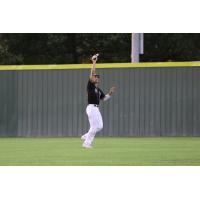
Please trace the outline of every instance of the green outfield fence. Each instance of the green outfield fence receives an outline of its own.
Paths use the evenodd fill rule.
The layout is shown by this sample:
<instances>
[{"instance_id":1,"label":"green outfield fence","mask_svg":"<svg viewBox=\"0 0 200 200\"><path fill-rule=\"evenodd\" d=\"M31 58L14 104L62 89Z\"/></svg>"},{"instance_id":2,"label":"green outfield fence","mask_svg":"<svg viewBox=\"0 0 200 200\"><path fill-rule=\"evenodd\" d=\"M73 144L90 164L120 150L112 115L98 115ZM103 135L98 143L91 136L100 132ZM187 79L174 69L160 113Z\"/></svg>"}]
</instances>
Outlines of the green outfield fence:
<instances>
[{"instance_id":1,"label":"green outfield fence","mask_svg":"<svg viewBox=\"0 0 200 200\"><path fill-rule=\"evenodd\" d=\"M113 84L117 87L117 91L113 98L106 102L102 102L100 108L104 122L104 130L98 135L105 136L200 136L200 62L166 62L164 63L140 63L136 64L130 63L104 64L98 64L97 69L102 78L100 87L106 93ZM35 65L13 66L0 66L0 136L60 136L79 136L87 131L89 126L85 110L87 103L86 89L89 73L90 64L84 64L80 65Z\"/></svg>"}]
</instances>

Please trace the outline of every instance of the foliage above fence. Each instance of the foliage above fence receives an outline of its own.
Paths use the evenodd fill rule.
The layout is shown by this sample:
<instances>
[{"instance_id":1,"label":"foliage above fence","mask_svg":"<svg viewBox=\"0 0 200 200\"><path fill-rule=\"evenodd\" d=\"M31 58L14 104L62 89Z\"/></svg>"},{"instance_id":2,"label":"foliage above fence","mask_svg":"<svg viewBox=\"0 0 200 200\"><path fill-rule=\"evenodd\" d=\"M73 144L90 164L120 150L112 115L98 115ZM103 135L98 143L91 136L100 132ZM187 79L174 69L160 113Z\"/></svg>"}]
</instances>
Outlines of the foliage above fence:
<instances>
[{"instance_id":1,"label":"foliage above fence","mask_svg":"<svg viewBox=\"0 0 200 200\"><path fill-rule=\"evenodd\" d=\"M55 34L51 33L35 34L13 34L0 33L0 64L12 65L21 64L56 64L89 63L91 55L97 52L101 53L99 62L105 63L130 62L131 58L131 33L105 33L107 34L99 33L75 33ZM144 62L177 61L187 61L191 60L196 61L200 61L200 34L193 34L189 33L187 34L179 33L175 34L163 33L144 33L144 54L140 56L140 61Z\"/></svg>"}]
</instances>

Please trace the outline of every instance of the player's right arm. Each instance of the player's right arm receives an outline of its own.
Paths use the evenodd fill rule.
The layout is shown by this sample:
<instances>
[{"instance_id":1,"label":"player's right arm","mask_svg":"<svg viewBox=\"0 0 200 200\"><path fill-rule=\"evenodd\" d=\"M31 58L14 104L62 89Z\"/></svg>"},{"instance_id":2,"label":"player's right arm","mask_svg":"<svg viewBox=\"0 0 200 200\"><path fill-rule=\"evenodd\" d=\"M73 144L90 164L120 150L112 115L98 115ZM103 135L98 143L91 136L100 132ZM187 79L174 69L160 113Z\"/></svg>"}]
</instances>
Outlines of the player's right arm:
<instances>
[{"instance_id":1,"label":"player's right arm","mask_svg":"<svg viewBox=\"0 0 200 200\"><path fill-rule=\"evenodd\" d=\"M96 68L95 70L96 65L96 61L91 61L93 62L90 74L90 80L92 77L96 72L95 73Z\"/></svg>"},{"instance_id":2,"label":"player's right arm","mask_svg":"<svg viewBox=\"0 0 200 200\"><path fill-rule=\"evenodd\" d=\"M91 71L90 74L90 80L95 73L96 75L96 65L98 54L95 55L91 58L93 59L91 59L93 64L92 65Z\"/></svg>"}]
</instances>

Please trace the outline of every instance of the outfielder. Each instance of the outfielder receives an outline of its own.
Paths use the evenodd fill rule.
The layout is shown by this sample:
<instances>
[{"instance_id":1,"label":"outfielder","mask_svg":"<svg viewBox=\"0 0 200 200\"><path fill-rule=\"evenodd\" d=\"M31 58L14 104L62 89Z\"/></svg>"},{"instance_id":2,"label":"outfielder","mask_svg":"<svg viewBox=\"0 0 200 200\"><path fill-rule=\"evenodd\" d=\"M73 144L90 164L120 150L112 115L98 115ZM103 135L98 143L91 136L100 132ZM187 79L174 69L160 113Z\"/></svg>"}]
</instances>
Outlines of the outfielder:
<instances>
[{"instance_id":1,"label":"outfielder","mask_svg":"<svg viewBox=\"0 0 200 200\"><path fill-rule=\"evenodd\" d=\"M97 54L92 57L93 66L92 64L92 66L90 75L89 80L87 86L88 100L88 104L86 109L86 113L87 113L90 125L90 130L80 138L84 141L82 146L85 148L92 148L92 143L97 132L101 131L103 127L103 122L101 114L99 110L99 104L100 100L106 101L106 100L110 99L115 90L115 87L111 87L110 91L105 95L101 89L97 87L100 81L100 75L96 74L96 72L95 68L98 57L99 54Z\"/></svg>"}]
</instances>

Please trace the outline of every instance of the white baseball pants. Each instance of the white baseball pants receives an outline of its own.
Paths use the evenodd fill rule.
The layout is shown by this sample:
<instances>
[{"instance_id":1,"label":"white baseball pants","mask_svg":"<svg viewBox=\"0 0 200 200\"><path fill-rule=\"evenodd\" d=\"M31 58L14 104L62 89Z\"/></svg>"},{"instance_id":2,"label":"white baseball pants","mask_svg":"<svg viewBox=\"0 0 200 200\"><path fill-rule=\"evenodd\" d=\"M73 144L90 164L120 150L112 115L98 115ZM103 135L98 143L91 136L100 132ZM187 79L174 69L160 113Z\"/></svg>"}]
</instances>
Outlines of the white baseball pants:
<instances>
[{"instance_id":1,"label":"white baseball pants","mask_svg":"<svg viewBox=\"0 0 200 200\"><path fill-rule=\"evenodd\" d=\"M87 113L90 125L90 128L88 132L84 135L85 139L85 144L91 145L97 132L101 131L103 127L103 122L101 114L98 107L94 106L93 104L89 104L86 109L86 113Z\"/></svg>"}]
</instances>

